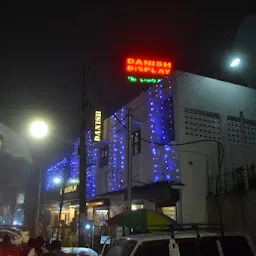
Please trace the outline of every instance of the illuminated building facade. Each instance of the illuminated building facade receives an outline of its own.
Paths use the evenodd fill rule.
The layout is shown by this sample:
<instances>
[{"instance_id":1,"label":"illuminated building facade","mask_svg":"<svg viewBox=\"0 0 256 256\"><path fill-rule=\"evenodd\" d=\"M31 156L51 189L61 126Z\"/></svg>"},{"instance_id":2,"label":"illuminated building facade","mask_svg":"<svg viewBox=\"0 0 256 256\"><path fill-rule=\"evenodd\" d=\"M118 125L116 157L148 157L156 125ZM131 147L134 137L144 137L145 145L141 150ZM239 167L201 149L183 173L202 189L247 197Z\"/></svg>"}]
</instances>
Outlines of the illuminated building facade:
<instances>
[{"instance_id":1,"label":"illuminated building facade","mask_svg":"<svg viewBox=\"0 0 256 256\"><path fill-rule=\"evenodd\" d=\"M144 207L161 211L181 222L190 222L207 223L206 199L209 189L208 178L217 171L217 153L215 141L222 141L225 153L222 168L223 173L242 164L241 153L238 149L240 145L234 147L235 131L232 127L239 116L239 112L243 110L244 121L251 124L250 129L256 129L255 119L255 111L256 99L252 89L214 79L177 71L166 77L143 93L103 122L102 139L96 143L93 139L93 132L87 131L87 176L88 218L97 219L97 223L104 223L104 219L111 217L123 211L126 206L127 170L127 108L132 108L133 112L132 133L132 167L133 187L132 191L133 209ZM79 160L78 151L79 141L75 141L73 154L46 171L46 180L45 189L47 193L57 189L59 198L60 181L56 184L56 177L62 182L64 175L64 170L67 170L67 187L78 183ZM247 138L248 147L247 160L251 163L255 162L256 133ZM76 207L73 203L78 195L71 187L64 198L75 216ZM209 140L202 143L186 144L192 141L203 140ZM243 94L247 101L237 101ZM172 146L177 143L186 145ZM67 217L70 221L71 217Z\"/></svg>"}]
</instances>

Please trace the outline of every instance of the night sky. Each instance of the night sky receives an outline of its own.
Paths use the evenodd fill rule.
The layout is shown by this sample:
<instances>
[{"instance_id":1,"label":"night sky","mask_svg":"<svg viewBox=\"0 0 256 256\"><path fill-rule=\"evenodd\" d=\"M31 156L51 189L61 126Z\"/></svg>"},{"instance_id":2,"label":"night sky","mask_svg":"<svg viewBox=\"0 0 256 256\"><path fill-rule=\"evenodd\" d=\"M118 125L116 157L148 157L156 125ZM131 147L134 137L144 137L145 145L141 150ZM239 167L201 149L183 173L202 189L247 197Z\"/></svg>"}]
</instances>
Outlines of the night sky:
<instances>
[{"instance_id":1,"label":"night sky","mask_svg":"<svg viewBox=\"0 0 256 256\"><path fill-rule=\"evenodd\" d=\"M255 55L249 45L256 45L256 40L252 38L253 33L248 33L248 27L255 28L255 17L245 24L242 31L237 32L242 20L254 10L246 1L240 2L236 7L234 2L229 1L225 4L212 1L196 1L189 7L179 4L183 1L155 1L146 5L138 4L141 2L123 4L102 2L83 4L79 1L65 1L60 4L55 4L39 6L37 1L32 5L25 5L23 1L18 7L14 3L5 8L1 7L0 74L1 96L0 121L27 136L26 131L29 120L34 117L46 118L51 124L51 140L46 141L47 164L60 159L70 150L70 146L62 140L72 140L79 135L79 93L82 77L82 63L84 62L92 68L93 78L88 80L88 86L92 87L95 82L101 89L110 104L103 106L96 89L90 89L90 98L95 108L103 107L107 116L119 107L138 95L141 88L137 85L127 84L124 71L124 59L128 56L144 56L150 58L162 58L171 60L176 68L233 82L245 83L245 78L227 69L228 61L238 50L247 52L251 57Z\"/></svg>"}]
</instances>

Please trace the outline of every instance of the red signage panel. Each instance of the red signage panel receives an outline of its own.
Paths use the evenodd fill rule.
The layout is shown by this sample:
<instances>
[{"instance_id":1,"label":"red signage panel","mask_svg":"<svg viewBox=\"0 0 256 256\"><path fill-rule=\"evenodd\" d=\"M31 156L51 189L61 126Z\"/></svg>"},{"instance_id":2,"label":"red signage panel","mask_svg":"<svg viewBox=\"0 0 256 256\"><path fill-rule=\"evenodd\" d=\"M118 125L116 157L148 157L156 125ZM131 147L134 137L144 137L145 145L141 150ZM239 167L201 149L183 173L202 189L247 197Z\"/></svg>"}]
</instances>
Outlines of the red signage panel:
<instances>
[{"instance_id":1,"label":"red signage panel","mask_svg":"<svg viewBox=\"0 0 256 256\"><path fill-rule=\"evenodd\" d=\"M153 60L134 58L127 58L126 61L126 72L131 73L138 73L146 75L161 76L166 76L170 74L172 67L172 66L171 62L164 61L158 60Z\"/></svg>"}]
</instances>

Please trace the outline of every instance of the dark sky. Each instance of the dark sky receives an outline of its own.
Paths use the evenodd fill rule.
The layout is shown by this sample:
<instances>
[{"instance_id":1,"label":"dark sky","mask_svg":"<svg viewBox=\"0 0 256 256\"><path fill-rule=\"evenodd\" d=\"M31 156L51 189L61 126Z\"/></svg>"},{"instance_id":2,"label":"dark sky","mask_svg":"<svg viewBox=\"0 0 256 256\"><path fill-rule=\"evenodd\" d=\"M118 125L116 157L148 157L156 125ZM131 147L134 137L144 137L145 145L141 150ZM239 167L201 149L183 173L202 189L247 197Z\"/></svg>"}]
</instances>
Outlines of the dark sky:
<instances>
[{"instance_id":1,"label":"dark sky","mask_svg":"<svg viewBox=\"0 0 256 256\"><path fill-rule=\"evenodd\" d=\"M177 68L192 72L236 82L240 81L236 74L230 75L225 67L227 63L227 59L233 51L237 30L243 19L253 11L246 1L240 2L236 7L234 1L228 1L224 4L212 1L195 1L189 7L178 1L157 1L147 2L145 6L138 1L134 4L127 1L121 1L126 3L99 1L94 5L92 0L86 4L81 4L82 1L65 1L61 4L39 5L37 1L32 5L25 5L23 1L18 7L13 3L5 8L1 7L0 24L1 37L0 57L0 78L1 92L0 121L18 131L25 131L29 120L36 115L50 120L52 132L52 138L47 147L47 154L54 156L48 159L48 163L67 153L68 145L59 138L72 140L78 136L79 100L79 92L81 81L81 67L82 61L91 66L94 76L93 80L101 89L111 105L105 106L105 111L108 115L116 108L128 102L139 93L140 87L126 83L124 69L124 57L133 55L171 59ZM95 107L99 107L100 101L96 90L91 90L90 97ZM92 87L92 80L87 83Z\"/></svg>"}]
</instances>

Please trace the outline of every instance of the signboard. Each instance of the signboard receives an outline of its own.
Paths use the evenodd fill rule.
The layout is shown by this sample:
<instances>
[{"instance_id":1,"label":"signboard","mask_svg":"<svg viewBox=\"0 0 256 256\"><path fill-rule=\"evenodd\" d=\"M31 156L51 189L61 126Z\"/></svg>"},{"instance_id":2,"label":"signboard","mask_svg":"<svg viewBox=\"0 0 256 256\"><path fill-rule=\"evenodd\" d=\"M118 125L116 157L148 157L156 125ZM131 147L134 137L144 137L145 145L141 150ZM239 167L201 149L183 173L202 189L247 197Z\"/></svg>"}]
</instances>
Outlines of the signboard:
<instances>
[{"instance_id":1,"label":"signboard","mask_svg":"<svg viewBox=\"0 0 256 256\"><path fill-rule=\"evenodd\" d=\"M95 111L94 127L94 142L99 142L101 141L102 125L102 112L100 111Z\"/></svg>"},{"instance_id":2,"label":"signboard","mask_svg":"<svg viewBox=\"0 0 256 256\"><path fill-rule=\"evenodd\" d=\"M158 83L161 81L162 77L166 76L170 74L172 69L172 63L168 61L157 60L138 58L132 58L130 57L126 59L126 65L125 69L128 74L127 80L132 83L144 83L153 84Z\"/></svg>"},{"instance_id":3,"label":"signboard","mask_svg":"<svg viewBox=\"0 0 256 256\"><path fill-rule=\"evenodd\" d=\"M158 60L152 60L133 58L127 58L126 61L126 71L130 73L151 74L149 75L158 76L165 76L170 74L172 65L171 66L171 62L162 61Z\"/></svg>"},{"instance_id":4,"label":"signboard","mask_svg":"<svg viewBox=\"0 0 256 256\"><path fill-rule=\"evenodd\" d=\"M163 79L153 78L137 78L132 76L128 76L127 78L129 82L134 83L151 83L156 84L154 83L158 83Z\"/></svg>"},{"instance_id":5,"label":"signboard","mask_svg":"<svg viewBox=\"0 0 256 256\"><path fill-rule=\"evenodd\" d=\"M64 194L75 192L77 191L78 187L77 185L73 185L73 186L66 187L64 190ZM63 189L60 189L60 194L62 194Z\"/></svg>"},{"instance_id":6,"label":"signboard","mask_svg":"<svg viewBox=\"0 0 256 256\"><path fill-rule=\"evenodd\" d=\"M101 236L100 243L101 245L107 243L105 244L110 244L111 241L110 236Z\"/></svg>"}]
</instances>

